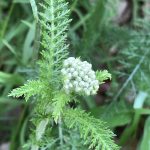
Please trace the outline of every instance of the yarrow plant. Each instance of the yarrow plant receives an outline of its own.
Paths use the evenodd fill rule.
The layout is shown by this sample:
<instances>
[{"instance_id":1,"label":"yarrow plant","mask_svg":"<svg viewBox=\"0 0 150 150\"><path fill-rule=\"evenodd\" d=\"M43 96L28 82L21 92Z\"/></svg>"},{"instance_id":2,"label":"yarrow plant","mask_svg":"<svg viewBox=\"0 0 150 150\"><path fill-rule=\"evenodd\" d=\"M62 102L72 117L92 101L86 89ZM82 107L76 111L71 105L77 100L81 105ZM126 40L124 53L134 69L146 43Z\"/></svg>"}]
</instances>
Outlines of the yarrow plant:
<instances>
[{"instance_id":1,"label":"yarrow plant","mask_svg":"<svg viewBox=\"0 0 150 150\"><path fill-rule=\"evenodd\" d=\"M85 145L89 145L89 149L102 150L119 150L118 146L113 142L112 137L115 135L106 127L105 123L98 119L93 118L90 114L82 110L76 105L76 108L71 108L69 103L76 100L76 95L87 96L96 94L100 84L111 77L107 70L94 72L92 69L92 65L85 61L82 61L78 58L69 57L68 52L68 47L69 47L66 43L67 33L66 33L70 21L68 18L69 14L68 5L65 0L44 0L40 5L42 8L42 12L39 12L39 22L41 25L41 31L42 37L41 46L42 50L41 55L42 55L42 59L38 61L39 69L39 73L35 80L30 80L24 85L12 91L8 96L18 97L23 96L27 102L31 98L34 102L34 109L33 111L34 115L32 119L32 123L35 129L30 135L30 139L27 144L28 149L36 150L41 149L55 149L53 150L62 149L70 149L71 146L69 144L65 139L65 134L66 128L69 130L73 129L77 129L76 131L80 133L80 136L83 140ZM54 127L58 127L58 133L52 131ZM54 133L58 134L51 137ZM58 136L58 138L54 138Z\"/></svg>"},{"instance_id":2,"label":"yarrow plant","mask_svg":"<svg viewBox=\"0 0 150 150\"><path fill-rule=\"evenodd\" d=\"M84 95L95 95L99 87L99 82L96 78L96 74L95 73L92 69L92 65L85 61L82 62L79 58L75 59L74 57L70 57L64 61L63 68L61 71L64 77L64 88L67 93L74 92Z\"/></svg>"}]
</instances>

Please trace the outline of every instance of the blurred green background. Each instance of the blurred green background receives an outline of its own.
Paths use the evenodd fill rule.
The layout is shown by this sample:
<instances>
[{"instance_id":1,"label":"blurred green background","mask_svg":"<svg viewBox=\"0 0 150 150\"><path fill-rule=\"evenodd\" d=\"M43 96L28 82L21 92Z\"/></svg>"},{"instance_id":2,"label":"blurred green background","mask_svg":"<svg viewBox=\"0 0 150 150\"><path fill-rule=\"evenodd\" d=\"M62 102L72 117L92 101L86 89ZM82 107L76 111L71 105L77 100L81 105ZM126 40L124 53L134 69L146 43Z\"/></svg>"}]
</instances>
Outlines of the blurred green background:
<instances>
[{"instance_id":1,"label":"blurred green background","mask_svg":"<svg viewBox=\"0 0 150 150\"><path fill-rule=\"evenodd\" d=\"M96 97L84 98L81 106L88 111L94 116L107 122L108 126L113 130L116 135L115 141L120 145L121 145L123 150L150 150L150 83L150 10L150 4L149 0L69 0L70 16L73 19L68 32L68 42L70 45L70 54L76 56L80 56L93 64L93 69L107 69L112 75L112 81L106 81L100 88ZM19 100L11 98L7 96L12 89L21 85L29 79L33 79L37 72L36 60L38 59L40 51L40 27L36 18L36 12L30 0L0 0L0 150L12 150L23 149L22 147L27 141L30 130L30 118L32 114L32 102L26 103L21 97ZM43 0L37 0L36 3L39 10L38 4Z\"/></svg>"}]
</instances>

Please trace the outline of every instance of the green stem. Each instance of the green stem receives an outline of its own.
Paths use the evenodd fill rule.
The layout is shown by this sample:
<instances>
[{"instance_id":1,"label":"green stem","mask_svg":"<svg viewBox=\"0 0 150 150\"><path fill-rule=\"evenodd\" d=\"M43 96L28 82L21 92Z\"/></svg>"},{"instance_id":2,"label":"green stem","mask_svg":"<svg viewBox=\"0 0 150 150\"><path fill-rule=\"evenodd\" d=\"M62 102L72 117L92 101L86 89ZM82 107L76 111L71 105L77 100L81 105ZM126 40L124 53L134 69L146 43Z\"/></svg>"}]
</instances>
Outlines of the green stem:
<instances>
[{"instance_id":1,"label":"green stem","mask_svg":"<svg viewBox=\"0 0 150 150\"><path fill-rule=\"evenodd\" d=\"M28 108L28 104L26 104L23 111L17 124L17 126L14 131L14 134L12 134L11 145L10 146L10 150L16 150L18 147L17 142L18 144L17 140L18 141L19 136L23 121L24 121Z\"/></svg>"},{"instance_id":2,"label":"green stem","mask_svg":"<svg viewBox=\"0 0 150 150\"><path fill-rule=\"evenodd\" d=\"M140 120L141 115L140 114L135 112L135 113L132 124L126 128L121 136L120 140L119 141L119 145L124 145L129 138L131 139L132 138L134 134L137 129L138 124Z\"/></svg>"},{"instance_id":3,"label":"green stem","mask_svg":"<svg viewBox=\"0 0 150 150\"><path fill-rule=\"evenodd\" d=\"M40 47L40 37L41 39L40 33L41 31L39 22L37 22L36 25L36 29L34 42L33 51L33 55L32 59L33 57L32 62L32 64L34 67L38 58L38 55Z\"/></svg>"},{"instance_id":4,"label":"green stem","mask_svg":"<svg viewBox=\"0 0 150 150\"><path fill-rule=\"evenodd\" d=\"M51 55L50 65L51 64L53 64L54 60L54 56L53 58L54 54L54 48L53 50L54 46L55 42L54 44L54 39L55 33L54 32L55 26L54 22L55 18L54 11L54 0L50 0L51 8L51 20L52 18L51 25L51 40L52 38L51 43L52 50L50 51ZM51 69L53 69L52 67ZM52 71L53 73L53 70Z\"/></svg>"},{"instance_id":5,"label":"green stem","mask_svg":"<svg viewBox=\"0 0 150 150\"><path fill-rule=\"evenodd\" d=\"M137 0L133 0L133 23L135 23L137 17L138 9L138 1Z\"/></svg>"},{"instance_id":6,"label":"green stem","mask_svg":"<svg viewBox=\"0 0 150 150\"><path fill-rule=\"evenodd\" d=\"M11 6L9 10L8 15L4 23L3 28L1 34L1 38L2 40L4 36L7 28L8 27L8 23L10 18L15 5L12 1L12 3Z\"/></svg>"},{"instance_id":7,"label":"green stem","mask_svg":"<svg viewBox=\"0 0 150 150\"><path fill-rule=\"evenodd\" d=\"M74 11L75 7L76 7L78 0L75 0L71 6L70 9L71 12Z\"/></svg>"},{"instance_id":8,"label":"green stem","mask_svg":"<svg viewBox=\"0 0 150 150\"><path fill-rule=\"evenodd\" d=\"M59 134L60 144L62 147L63 143L63 137L62 124L62 120L60 115L59 120Z\"/></svg>"}]
</instances>

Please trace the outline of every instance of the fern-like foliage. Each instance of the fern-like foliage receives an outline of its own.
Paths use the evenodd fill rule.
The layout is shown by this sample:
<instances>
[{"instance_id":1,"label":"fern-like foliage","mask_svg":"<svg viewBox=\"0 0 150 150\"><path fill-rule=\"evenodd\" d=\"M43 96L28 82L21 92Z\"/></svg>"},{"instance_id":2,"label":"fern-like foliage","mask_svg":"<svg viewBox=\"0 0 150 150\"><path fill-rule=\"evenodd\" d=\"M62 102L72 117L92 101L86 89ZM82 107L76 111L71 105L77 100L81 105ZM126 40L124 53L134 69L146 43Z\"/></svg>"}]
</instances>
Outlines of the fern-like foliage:
<instances>
[{"instance_id":1,"label":"fern-like foliage","mask_svg":"<svg viewBox=\"0 0 150 150\"><path fill-rule=\"evenodd\" d=\"M22 86L18 88L13 90L9 95L10 96L19 98L18 97L24 96L24 97L26 101L29 100L30 97L33 96L38 95L42 95L44 94L43 91L47 90L42 88L46 87L45 88L47 87L47 83L46 85L43 84L45 83L39 80L35 81L36 80L32 80L30 81L29 81L25 84Z\"/></svg>"},{"instance_id":2,"label":"fern-like foliage","mask_svg":"<svg viewBox=\"0 0 150 150\"><path fill-rule=\"evenodd\" d=\"M68 104L71 100L69 96L70 95L68 95L64 92L59 91L59 93L56 93L54 97L52 107L53 105L53 116L56 123L58 119L61 114L61 112L62 114L65 107L67 103Z\"/></svg>"},{"instance_id":3,"label":"fern-like foliage","mask_svg":"<svg viewBox=\"0 0 150 150\"><path fill-rule=\"evenodd\" d=\"M61 71L63 64L64 59L68 56L68 45L66 44L67 32L68 27L70 20L68 19L69 13L67 6L68 4L63 0L44 0L40 5L43 11L39 13L39 21L41 25L42 35L41 48L43 49L41 53L42 59L38 61L39 67L39 73L37 77L37 80L29 81L23 86L13 90L9 95L10 96L17 97L24 96L27 101L29 98L34 97L35 99L34 115L32 121L35 126L36 130L33 130L29 144L31 149L35 149L46 147L44 146L48 144L50 128L48 124L51 124L52 128L54 125L54 121L59 127L59 136L58 140L60 141L61 148L63 149L65 142L63 138L62 127L63 120L68 128L73 127L78 128L81 134L81 137L85 140L85 144L90 145L89 148L99 149L106 150L116 150L119 148L113 143L112 138L114 135L110 130L106 128L104 123L99 120L95 119L88 114L78 109L73 110L69 107L69 103L74 99L74 95L65 93L63 86L63 79L61 75ZM97 77L101 84L105 80L111 77L107 70L102 72L97 72Z\"/></svg>"},{"instance_id":4,"label":"fern-like foliage","mask_svg":"<svg viewBox=\"0 0 150 150\"><path fill-rule=\"evenodd\" d=\"M52 90L54 88L58 88L61 81L60 72L60 68L61 70L63 60L68 56L68 46L65 42L67 37L67 33L65 32L67 29L70 21L68 18L69 11L67 8L67 3L63 0L53 1L55 0L44 0L44 2L40 4L43 9L44 13L40 12L39 14L41 18L40 17L40 21L42 28L42 39L41 46L42 44L44 50L42 50L41 55L42 53L42 58L43 59L38 62L40 70L39 79L38 81L30 81L28 82L23 86L17 89L13 90L9 96L18 97L24 95L25 99L27 100L32 96L36 94L42 95L42 97L47 93L45 92L42 93L42 91L46 91L47 88L51 86ZM49 88L49 92L51 91Z\"/></svg>"},{"instance_id":5,"label":"fern-like foliage","mask_svg":"<svg viewBox=\"0 0 150 150\"><path fill-rule=\"evenodd\" d=\"M147 28L147 24L142 30L138 32L136 31L132 31L130 34L131 39L128 41L127 45L120 53L120 55L123 59L120 61L119 61L122 66L123 66L119 73L119 74L122 78L126 78L126 80L118 92L116 96L116 99L125 91L130 84L132 90L136 92L137 91L146 91L148 94L150 90L149 80L150 76L149 65L150 49L149 51L150 43L150 39L149 41L150 35L146 33L148 33Z\"/></svg>"},{"instance_id":6,"label":"fern-like foliage","mask_svg":"<svg viewBox=\"0 0 150 150\"><path fill-rule=\"evenodd\" d=\"M105 80L111 79L111 74L106 70L102 71L97 71L96 74L97 79L99 80L100 84L104 83Z\"/></svg>"},{"instance_id":7,"label":"fern-like foliage","mask_svg":"<svg viewBox=\"0 0 150 150\"><path fill-rule=\"evenodd\" d=\"M105 123L99 120L92 117L87 113L85 113L85 111L78 109L69 109L65 111L65 113L64 120L66 124L69 128L73 128L78 127L80 133L82 138L84 139L85 143L86 144L90 145L89 148L89 149L102 150L116 150L120 148L114 144L113 140L111 139L114 135L105 125Z\"/></svg>"},{"instance_id":8,"label":"fern-like foliage","mask_svg":"<svg viewBox=\"0 0 150 150\"><path fill-rule=\"evenodd\" d=\"M42 44L44 50L42 52L43 60L39 62L41 71L41 76L45 76L50 79L54 74L56 79L56 73L60 74L59 73L59 72L62 66L62 62L68 55L68 46L65 42L67 37L67 33L65 32L68 28L68 25L71 20L68 19L69 10L67 8L67 3L63 0L44 0L45 2L46 3L42 4L41 5L44 10L44 12L40 12L39 14L41 17L40 24L41 22L42 28L42 35L43 39L41 44Z\"/></svg>"}]
</instances>

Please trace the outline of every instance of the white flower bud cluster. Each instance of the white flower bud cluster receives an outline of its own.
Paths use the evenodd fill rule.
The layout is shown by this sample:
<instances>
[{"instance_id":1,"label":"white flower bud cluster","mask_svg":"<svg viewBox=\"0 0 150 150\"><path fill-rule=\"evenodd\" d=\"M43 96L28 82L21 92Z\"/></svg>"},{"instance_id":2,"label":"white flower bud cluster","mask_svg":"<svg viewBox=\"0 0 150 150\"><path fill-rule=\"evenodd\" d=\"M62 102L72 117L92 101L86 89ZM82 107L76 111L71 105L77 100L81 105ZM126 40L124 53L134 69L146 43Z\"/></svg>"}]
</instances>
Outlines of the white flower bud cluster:
<instances>
[{"instance_id":1,"label":"white flower bud cluster","mask_svg":"<svg viewBox=\"0 0 150 150\"><path fill-rule=\"evenodd\" d=\"M83 94L88 95L92 95L96 94L97 91L99 87L99 83L97 79L96 81L96 76L94 71L92 69L92 65L85 61L82 62L79 58L70 57L64 61L63 68L61 71L64 77L65 77L64 82L64 88L67 93L72 92L80 93Z\"/></svg>"}]
</instances>

